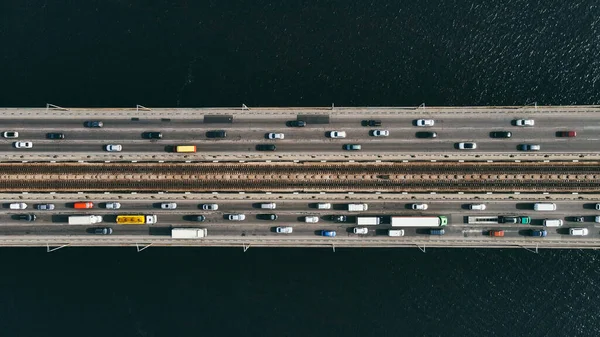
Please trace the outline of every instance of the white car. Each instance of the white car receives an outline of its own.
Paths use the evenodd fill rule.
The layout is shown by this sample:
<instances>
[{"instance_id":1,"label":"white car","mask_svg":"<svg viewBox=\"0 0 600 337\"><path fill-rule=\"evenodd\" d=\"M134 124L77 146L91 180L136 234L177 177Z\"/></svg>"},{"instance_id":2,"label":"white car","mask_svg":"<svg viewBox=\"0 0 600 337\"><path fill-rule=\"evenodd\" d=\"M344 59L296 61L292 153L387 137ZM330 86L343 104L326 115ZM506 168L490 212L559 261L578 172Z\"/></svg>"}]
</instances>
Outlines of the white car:
<instances>
[{"instance_id":1,"label":"white car","mask_svg":"<svg viewBox=\"0 0 600 337\"><path fill-rule=\"evenodd\" d=\"M426 210L428 209L428 205L426 204L412 204L411 207L413 210Z\"/></svg>"},{"instance_id":2,"label":"white car","mask_svg":"<svg viewBox=\"0 0 600 337\"><path fill-rule=\"evenodd\" d=\"M268 139L278 139L283 140L285 137L284 133L269 133L268 135Z\"/></svg>"},{"instance_id":3,"label":"white car","mask_svg":"<svg viewBox=\"0 0 600 337\"><path fill-rule=\"evenodd\" d=\"M330 131L329 134L330 138L346 138L346 132L344 131Z\"/></svg>"},{"instance_id":4,"label":"white car","mask_svg":"<svg viewBox=\"0 0 600 337\"><path fill-rule=\"evenodd\" d=\"M25 203L21 202L19 203L11 203L9 206L10 209L25 209L29 206Z\"/></svg>"},{"instance_id":5,"label":"white car","mask_svg":"<svg viewBox=\"0 0 600 337\"><path fill-rule=\"evenodd\" d=\"M218 204L204 204L200 207L204 210L218 210Z\"/></svg>"},{"instance_id":6,"label":"white car","mask_svg":"<svg viewBox=\"0 0 600 337\"><path fill-rule=\"evenodd\" d=\"M289 227L276 227L276 233L278 233L289 234L293 232L293 228L288 226Z\"/></svg>"},{"instance_id":7,"label":"white car","mask_svg":"<svg viewBox=\"0 0 600 337\"><path fill-rule=\"evenodd\" d=\"M420 119L416 121L416 125L420 127L433 126L434 126L435 122L434 120L430 119Z\"/></svg>"},{"instance_id":8,"label":"white car","mask_svg":"<svg viewBox=\"0 0 600 337\"><path fill-rule=\"evenodd\" d=\"M228 220L235 221L242 221L246 218L244 214L229 214L227 217Z\"/></svg>"},{"instance_id":9,"label":"white car","mask_svg":"<svg viewBox=\"0 0 600 337\"><path fill-rule=\"evenodd\" d=\"M319 217L317 216L306 216L305 218L305 222L308 223L318 223L319 219Z\"/></svg>"},{"instance_id":10,"label":"white car","mask_svg":"<svg viewBox=\"0 0 600 337\"><path fill-rule=\"evenodd\" d=\"M589 232L587 228L570 228L569 230L569 234L573 236L584 236L588 235Z\"/></svg>"},{"instance_id":11,"label":"white car","mask_svg":"<svg viewBox=\"0 0 600 337\"><path fill-rule=\"evenodd\" d=\"M161 203L161 209L175 209L177 208L177 204L173 202L169 202L171 203Z\"/></svg>"},{"instance_id":12,"label":"white car","mask_svg":"<svg viewBox=\"0 0 600 337\"><path fill-rule=\"evenodd\" d=\"M18 142L14 142L15 149L16 148L24 148L28 149L33 147L33 143L29 141L30 142L22 141L16 141Z\"/></svg>"},{"instance_id":13,"label":"white car","mask_svg":"<svg viewBox=\"0 0 600 337\"><path fill-rule=\"evenodd\" d=\"M477 144L473 142L461 142L463 143L458 143L458 148L462 150L473 150L477 148Z\"/></svg>"},{"instance_id":14,"label":"white car","mask_svg":"<svg viewBox=\"0 0 600 337\"><path fill-rule=\"evenodd\" d=\"M4 138L17 138L19 137L19 133L16 131L5 131L7 132L3 132L3 134L2 134Z\"/></svg>"},{"instance_id":15,"label":"white car","mask_svg":"<svg viewBox=\"0 0 600 337\"><path fill-rule=\"evenodd\" d=\"M534 126L535 123L534 120L528 119L520 119L515 121L515 125L520 126Z\"/></svg>"},{"instance_id":16,"label":"white car","mask_svg":"<svg viewBox=\"0 0 600 337\"><path fill-rule=\"evenodd\" d=\"M385 137L389 136L389 130L373 130L372 132L372 136L377 137Z\"/></svg>"},{"instance_id":17,"label":"white car","mask_svg":"<svg viewBox=\"0 0 600 337\"><path fill-rule=\"evenodd\" d=\"M122 150L122 145L116 144L108 144L110 145L106 145L105 150L109 152L121 152Z\"/></svg>"},{"instance_id":18,"label":"white car","mask_svg":"<svg viewBox=\"0 0 600 337\"><path fill-rule=\"evenodd\" d=\"M117 202L107 202L105 206L106 209L119 209L121 208L121 204Z\"/></svg>"},{"instance_id":19,"label":"white car","mask_svg":"<svg viewBox=\"0 0 600 337\"><path fill-rule=\"evenodd\" d=\"M368 234L368 228L362 227L363 228L357 227L356 227L353 229L353 233L356 234Z\"/></svg>"},{"instance_id":20,"label":"white car","mask_svg":"<svg viewBox=\"0 0 600 337\"><path fill-rule=\"evenodd\" d=\"M484 204L471 204L470 206L469 204L469 209L474 210L486 210L486 205Z\"/></svg>"}]
</instances>

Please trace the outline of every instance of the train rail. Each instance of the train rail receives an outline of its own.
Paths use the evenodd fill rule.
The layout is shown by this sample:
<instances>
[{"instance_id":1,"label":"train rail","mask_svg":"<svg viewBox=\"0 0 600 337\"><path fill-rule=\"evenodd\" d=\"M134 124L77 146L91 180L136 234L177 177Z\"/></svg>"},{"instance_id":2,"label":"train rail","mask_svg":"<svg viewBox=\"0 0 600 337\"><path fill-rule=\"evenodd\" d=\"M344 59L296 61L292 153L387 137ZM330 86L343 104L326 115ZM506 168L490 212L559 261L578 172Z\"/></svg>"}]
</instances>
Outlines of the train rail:
<instances>
[{"instance_id":1,"label":"train rail","mask_svg":"<svg viewBox=\"0 0 600 337\"><path fill-rule=\"evenodd\" d=\"M177 192L248 191L314 192L318 191L407 192L567 192L591 193L600 191L600 166L598 162L498 163L473 163L234 163L104 163L100 164L86 163L34 163L0 164L0 191L7 192L83 191L144 192L169 191Z\"/></svg>"}]
</instances>

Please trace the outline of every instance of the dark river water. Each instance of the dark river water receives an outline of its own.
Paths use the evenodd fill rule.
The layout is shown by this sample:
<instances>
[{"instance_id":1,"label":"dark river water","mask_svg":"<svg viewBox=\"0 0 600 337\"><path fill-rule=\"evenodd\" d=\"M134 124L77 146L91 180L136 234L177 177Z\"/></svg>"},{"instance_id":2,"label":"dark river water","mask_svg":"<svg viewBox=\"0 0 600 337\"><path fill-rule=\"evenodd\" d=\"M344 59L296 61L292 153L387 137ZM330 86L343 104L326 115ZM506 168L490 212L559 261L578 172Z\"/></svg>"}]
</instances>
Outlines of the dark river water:
<instances>
[{"instance_id":1,"label":"dark river water","mask_svg":"<svg viewBox=\"0 0 600 337\"><path fill-rule=\"evenodd\" d=\"M42 107L47 103L70 107L176 107L255 106L381 106L453 105L600 104L600 6L596 0L524 0L302 1L176 1L106 0L70 1L24 0L0 2L0 106ZM544 250L537 254L525 250L429 249L424 253L417 249L314 249L193 249L150 248L138 254L134 248L81 249L66 248L47 254L44 248L0 249L0 336L278 336L324 337L329 336L600 336L600 265L597 251Z\"/></svg>"}]
</instances>

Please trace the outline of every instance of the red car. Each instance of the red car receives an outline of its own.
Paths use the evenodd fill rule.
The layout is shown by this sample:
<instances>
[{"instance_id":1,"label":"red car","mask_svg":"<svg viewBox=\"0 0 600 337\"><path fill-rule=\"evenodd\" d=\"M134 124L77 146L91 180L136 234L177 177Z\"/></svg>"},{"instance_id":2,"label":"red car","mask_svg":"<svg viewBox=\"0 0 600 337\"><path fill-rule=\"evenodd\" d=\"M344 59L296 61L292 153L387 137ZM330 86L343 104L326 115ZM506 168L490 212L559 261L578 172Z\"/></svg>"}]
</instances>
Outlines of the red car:
<instances>
[{"instance_id":1,"label":"red car","mask_svg":"<svg viewBox=\"0 0 600 337\"><path fill-rule=\"evenodd\" d=\"M576 137L576 131L559 131L558 133L557 131L557 136L560 137Z\"/></svg>"}]
</instances>

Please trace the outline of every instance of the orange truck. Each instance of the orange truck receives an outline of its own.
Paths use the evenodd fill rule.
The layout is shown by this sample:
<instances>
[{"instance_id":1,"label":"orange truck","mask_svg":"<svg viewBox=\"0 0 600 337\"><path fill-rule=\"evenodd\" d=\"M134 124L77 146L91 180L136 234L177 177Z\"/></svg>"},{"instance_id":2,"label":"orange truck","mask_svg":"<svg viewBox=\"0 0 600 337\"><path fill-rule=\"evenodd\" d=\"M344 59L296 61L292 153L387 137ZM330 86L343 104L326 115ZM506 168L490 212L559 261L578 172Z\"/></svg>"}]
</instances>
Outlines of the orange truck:
<instances>
[{"instance_id":1,"label":"orange truck","mask_svg":"<svg viewBox=\"0 0 600 337\"><path fill-rule=\"evenodd\" d=\"M93 203L91 202L75 202L74 204L74 208L77 209L89 209L93 208Z\"/></svg>"}]
</instances>

